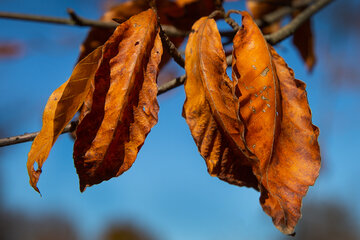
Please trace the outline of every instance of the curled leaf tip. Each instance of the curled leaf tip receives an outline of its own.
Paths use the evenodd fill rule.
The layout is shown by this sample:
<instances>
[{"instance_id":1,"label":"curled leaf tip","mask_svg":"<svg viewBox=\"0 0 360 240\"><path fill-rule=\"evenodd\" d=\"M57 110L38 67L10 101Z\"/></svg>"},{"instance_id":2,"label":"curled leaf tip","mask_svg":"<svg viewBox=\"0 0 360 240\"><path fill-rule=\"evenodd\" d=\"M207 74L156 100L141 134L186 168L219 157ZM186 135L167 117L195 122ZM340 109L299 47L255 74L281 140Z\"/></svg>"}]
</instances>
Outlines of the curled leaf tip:
<instances>
[{"instance_id":1,"label":"curled leaf tip","mask_svg":"<svg viewBox=\"0 0 360 240\"><path fill-rule=\"evenodd\" d=\"M90 84L97 68L98 62L101 57L102 48L99 47L78 63L75 67L70 78L51 94L45 107L42 120L43 120L43 124L41 130L34 140L28 155L27 167L30 180L30 184L38 193L37 183L41 173L41 169L48 156L53 145L65 127L71 120L81 106L90 88ZM36 162L38 166L38 170L34 171L34 165Z\"/></svg>"}]
</instances>

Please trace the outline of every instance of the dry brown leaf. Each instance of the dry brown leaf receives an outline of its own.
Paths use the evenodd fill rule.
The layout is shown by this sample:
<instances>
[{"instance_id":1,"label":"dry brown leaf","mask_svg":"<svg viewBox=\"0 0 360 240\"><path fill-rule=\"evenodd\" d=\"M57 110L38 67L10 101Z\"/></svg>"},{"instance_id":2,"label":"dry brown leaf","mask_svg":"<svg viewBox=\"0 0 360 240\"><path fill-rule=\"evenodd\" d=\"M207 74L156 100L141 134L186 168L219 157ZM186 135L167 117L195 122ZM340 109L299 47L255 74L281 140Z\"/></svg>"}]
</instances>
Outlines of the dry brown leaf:
<instances>
[{"instance_id":1,"label":"dry brown leaf","mask_svg":"<svg viewBox=\"0 0 360 240\"><path fill-rule=\"evenodd\" d=\"M314 49L314 42L312 30L311 25L311 21L310 19L306 21L294 32L293 37L293 44L295 45L299 52L307 67L309 71L313 71L312 70L315 64L316 60ZM296 17L296 14L293 16Z\"/></svg>"},{"instance_id":2,"label":"dry brown leaf","mask_svg":"<svg viewBox=\"0 0 360 240\"><path fill-rule=\"evenodd\" d=\"M138 0L134 1L129 1L116 5L108 10L100 19L100 21L109 22L113 22L113 19L117 19L121 21L125 21L130 18L130 17L148 9L149 7L147 1L143 0ZM83 59L86 56L96 48L104 44L113 33L115 29L111 29L92 27L89 32L88 35L83 43L80 48L79 60Z\"/></svg>"},{"instance_id":3,"label":"dry brown leaf","mask_svg":"<svg viewBox=\"0 0 360 240\"><path fill-rule=\"evenodd\" d=\"M95 76L92 104L87 107L91 108L79 124L77 131L77 137L74 147L74 156L75 164L80 180L80 190L84 191L86 187L120 175L131 167L144 141L146 136L157 121L158 106L156 98L157 92L156 80L162 53L162 48L156 14L150 9L132 17L118 27L104 46L103 59Z\"/></svg>"},{"instance_id":4,"label":"dry brown leaf","mask_svg":"<svg viewBox=\"0 0 360 240\"><path fill-rule=\"evenodd\" d=\"M102 51L102 47L99 47L76 65L71 76L68 80L52 93L46 105L43 115L43 125L41 130L33 142L31 149L28 155L27 167L30 179L30 184L35 190L39 192L37 185L43 164L47 158L52 147L58 137L68 123L76 113L82 104L90 88L90 83L94 77ZM35 172L34 165L35 161L39 167Z\"/></svg>"},{"instance_id":5,"label":"dry brown leaf","mask_svg":"<svg viewBox=\"0 0 360 240\"><path fill-rule=\"evenodd\" d=\"M102 16L100 20L106 22L113 22L113 19L122 22L139 13L146 10L150 7L148 0L133 0L122 3L116 5L111 8ZM85 40L81 46L80 51L79 60L86 56L94 49L99 46L104 44L107 39L112 35L114 29L109 29L92 27ZM175 3L171 1L165 0L156 1L157 5L159 19L161 24L168 25L173 25L177 23L176 19L180 18L184 14L184 10ZM184 37L170 37L170 40L174 43L176 47L180 46L184 39ZM160 67L162 67L170 60L171 56L165 51Z\"/></svg>"},{"instance_id":6,"label":"dry brown leaf","mask_svg":"<svg viewBox=\"0 0 360 240\"><path fill-rule=\"evenodd\" d=\"M175 2L168 0L158 0L156 3L160 24L169 25L185 31L189 31L194 22L199 18L210 14L215 8L212 0L193 0L187 1L179 0ZM119 21L125 21L131 17L149 8L149 2L146 0L133 0L115 5L110 9L101 17L100 21L110 22L116 19ZM104 44L107 39L111 36L114 30L94 27L90 31L82 45L80 50L79 61L97 47ZM176 47L180 46L184 39L184 37L170 37L170 40L174 43ZM164 66L171 58L167 52L165 52L161 63L160 68Z\"/></svg>"},{"instance_id":7,"label":"dry brown leaf","mask_svg":"<svg viewBox=\"0 0 360 240\"><path fill-rule=\"evenodd\" d=\"M313 185L319 174L320 166L321 162L320 151L317 139L319 134L318 128L312 124L311 117L311 112L308 103L305 88L305 84L301 81L294 78L294 73L272 47L271 52L280 84L281 103L282 111L280 128L277 132L278 136L274 146L273 156L267 170L267 189L268 193L262 193L261 201L264 209L268 214L272 216L275 224L281 231L287 234L294 232L294 228L301 216L302 199L306 194L309 186Z\"/></svg>"},{"instance_id":8,"label":"dry brown leaf","mask_svg":"<svg viewBox=\"0 0 360 240\"><path fill-rule=\"evenodd\" d=\"M277 117L276 113L279 106L279 96L277 92L277 82L275 70L271 62L271 58L266 41L258 28L251 25L253 21L250 16L246 15L242 20L243 28L235 35L234 39L232 69L233 70L232 77L235 85L235 89L239 102L239 111L246 127L246 134L245 136L246 142L250 149L260 160L259 168L253 168L257 175L261 176L268 164L271 158L273 143L276 137L274 134L276 126ZM256 172L260 169L260 173Z\"/></svg>"},{"instance_id":9,"label":"dry brown leaf","mask_svg":"<svg viewBox=\"0 0 360 240\"><path fill-rule=\"evenodd\" d=\"M257 26L248 13L242 12L243 18L242 22L243 26L235 36L234 41L233 80L242 94L239 98L240 104L240 113L246 127L245 139L260 161L259 166L253 166L261 186L261 193L260 202L265 212L271 216L276 227L285 234L290 234L294 232L295 225L301 216L301 204L309 186L314 184L320 170L320 153L317 140L319 132L316 126L312 125L311 114L308 104L304 83L294 79L293 71L287 66L285 62L265 40Z\"/></svg>"},{"instance_id":10,"label":"dry brown leaf","mask_svg":"<svg viewBox=\"0 0 360 240\"><path fill-rule=\"evenodd\" d=\"M184 85L186 94L186 99L183 109L183 115L186 120L199 151L205 160L210 174L230 183L243 186L258 188L258 182L252 171L251 166L252 162L256 160L253 155L246 147L244 140L244 127L241 121L238 120L236 109L237 102L233 95L232 83L226 73L227 64L219 33L214 20L203 17L196 22L193 26L193 32L190 34L185 53L185 67L187 78Z\"/></svg>"}]
</instances>

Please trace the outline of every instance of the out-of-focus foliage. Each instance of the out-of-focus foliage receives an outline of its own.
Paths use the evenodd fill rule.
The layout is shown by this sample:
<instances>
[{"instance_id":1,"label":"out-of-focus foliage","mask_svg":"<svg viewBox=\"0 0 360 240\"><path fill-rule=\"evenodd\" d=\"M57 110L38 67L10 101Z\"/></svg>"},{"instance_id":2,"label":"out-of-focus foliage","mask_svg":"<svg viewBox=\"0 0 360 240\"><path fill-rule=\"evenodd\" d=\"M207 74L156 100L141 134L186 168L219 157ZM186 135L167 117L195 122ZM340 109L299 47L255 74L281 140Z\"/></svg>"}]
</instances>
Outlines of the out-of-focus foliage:
<instances>
[{"instance_id":1,"label":"out-of-focus foliage","mask_svg":"<svg viewBox=\"0 0 360 240\"><path fill-rule=\"evenodd\" d=\"M309 203L303 207L303 213L306 217L300 220L297 229L295 238L285 237L282 239L291 240L289 239L300 240L337 240L341 239L352 240L356 240L360 239L360 226L352 212L345 206L340 203L330 202L315 202L313 203Z\"/></svg>"}]
</instances>

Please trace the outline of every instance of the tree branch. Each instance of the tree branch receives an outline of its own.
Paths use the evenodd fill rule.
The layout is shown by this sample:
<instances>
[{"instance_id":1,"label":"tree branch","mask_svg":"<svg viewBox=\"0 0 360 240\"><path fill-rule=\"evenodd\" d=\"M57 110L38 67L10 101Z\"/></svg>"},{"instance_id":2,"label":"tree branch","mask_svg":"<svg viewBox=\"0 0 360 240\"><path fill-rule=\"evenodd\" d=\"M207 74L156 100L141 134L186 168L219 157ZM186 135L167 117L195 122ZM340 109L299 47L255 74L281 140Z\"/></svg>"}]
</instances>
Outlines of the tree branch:
<instances>
[{"instance_id":1,"label":"tree branch","mask_svg":"<svg viewBox=\"0 0 360 240\"><path fill-rule=\"evenodd\" d=\"M182 57L180 53L174 44L169 38L165 32L164 31L161 25L160 26L160 35L162 43L164 47L167 51L173 58L176 63L183 68L185 67L185 61Z\"/></svg>"},{"instance_id":2,"label":"tree branch","mask_svg":"<svg viewBox=\"0 0 360 240\"><path fill-rule=\"evenodd\" d=\"M43 16L26 14L14 13L4 12L0 12L0 18L5 18L9 19L22 20L39 22L57 24L84 27L88 27L111 28L115 28L120 24L115 22L108 22L93 20L88 19L80 17L72 10L67 10L71 18L62 18ZM175 26L162 25L163 30L168 36L173 37L180 37L187 36L188 32L180 30L174 27Z\"/></svg>"},{"instance_id":3,"label":"tree branch","mask_svg":"<svg viewBox=\"0 0 360 240\"><path fill-rule=\"evenodd\" d=\"M282 28L278 31L269 35L266 35L265 38L271 45L273 45L285 39L290 36L307 20L313 15L323 8L324 7L333 1L334 0L318 0L316 1L310 5L299 14L288 24Z\"/></svg>"},{"instance_id":4,"label":"tree branch","mask_svg":"<svg viewBox=\"0 0 360 240\"><path fill-rule=\"evenodd\" d=\"M40 132L35 132L31 133L24 133L26 134L16 136L8 137L0 139L0 147L2 147L21 143L31 141L33 141L35 138L39 133ZM158 95L160 95L183 84L187 76L183 75L163 84L162 85L158 87ZM62 133L62 134L74 131L78 125L78 121L72 121L65 127Z\"/></svg>"},{"instance_id":5,"label":"tree branch","mask_svg":"<svg viewBox=\"0 0 360 240\"><path fill-rule=\"evenodd\" d=\"M303 0L300 2L298 1L290 6L285 6L278 9L265 15L262 19L256 19L255 21L260 28L267 26L271 24L280 20L286 16L291 14L297 10L308 6L314 2L314 0Z\"/></svg>"},{"instance_id":6,"label":"tree branch","mask_svg":"<svg viewBox=\"0 0 360 240\"><path fill-rule=\"evenodd\" d=\"M72 26L87 27L110 28L115 28L120 24L116 22L108 22L83 18L79 16L71 9L67 9L70 18L63 18L25 14L18 13L0 12L0 18L40 22L46 23L68 25ZM281 19L282 18L298 9L306 6L310 4L314 0L304 0L304 1L295 5L290 6L286 6L279 9L266 15L261 19L257 19L256 22L259 27L263 27ZM162 25L163 31L170 37L182 37L187 36L189 32L180 30L173 26L169 25ZM232 32L222 32L220 35L230 37L234 36L235 32L231 31Z\"/></svg>"},{"instance_id":7,"label":"tree branch","mask_svg":"<svg viewBox=\"0 0 360 240\"><path fill-rule=\"evenodd\" d=\"M334 0L318 0L310 5L289 23L278 31L269 35L264 36L267 41L271 44L275 44L283 40L293 34L296 29L304 22L317 12ZM0 139L0 147L31 141L36 137L39 132L35 132L33 133L29 133L17 136L9 137ZM158 88L158 96L170 90L183 84L187 76L183 75L166 83L162 85ZM49 22L64 24L72 25L76 25L73 20L66 19L65 24L64 19L60 19L60 23L58 18L47 18L45 22ZM70 132L76 129L77 123L75 120L67 125L62 133ZM20 19L25 20L29 19L24 19L24 15L20 14L8 14L0 13L0 17L8 16L13 15L10 18ZM229 66L231 63L231 55L227 57L227 62ZM100 22L103 28L108 23ZM35 20L33 15L26 15L32 17L28 20ZM90 20L93 23L99 24L99 22ZM41 21L44 21L43 17L40 17ZM88 24L89 23L87 19L85 22ZM111 23L113 28L114 24L115 23ZM96 26L94 25L86 25L89 26ZM39 18L37 15L35 18ZM81 18L81 21L85 20ZM49 21L47 20L52 19Z\"/></svg>"},{"instance_id":8,"label":"tree branch","mask_svg":"<svg viewBox=\"0 0 360 240\"><path fill-rule=\"evenodd\" d=\"M12 145L25 142L32 141L36 138L35 137L40 133L38 132L35 132L31 133L24 133L26 134L10 137L0 139L0 147ZM62 133L62 134L65 133L73 131L76 129L78 122L76 121L72 121L65 127Z\"/></svg>"}]
</instances>

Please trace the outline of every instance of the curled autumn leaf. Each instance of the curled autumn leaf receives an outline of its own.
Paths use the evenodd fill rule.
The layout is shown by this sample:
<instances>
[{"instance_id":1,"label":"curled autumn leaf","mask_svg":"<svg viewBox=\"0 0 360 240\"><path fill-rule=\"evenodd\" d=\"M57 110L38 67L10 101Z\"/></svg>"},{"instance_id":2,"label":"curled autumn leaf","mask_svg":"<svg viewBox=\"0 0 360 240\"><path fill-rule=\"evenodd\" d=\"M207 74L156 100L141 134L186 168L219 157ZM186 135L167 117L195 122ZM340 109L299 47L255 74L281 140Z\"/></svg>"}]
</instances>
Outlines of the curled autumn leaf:
<instances>
[{"instance_id":1,"label":"curled autumn leaf","mask_svg":"<svg viewBox=\"0 0 360 240\"><path fill-rule=\"evenodd\" d=\"M233 80L237 89L241 94L239 98L240 113L246 127L245 140L259 160L259 165L253 168L259 181L261 194L260 201L265 212L271 216L276 227L285 234L293 233L296 224L301 216L301 209L302 199L305 195L310 185L313 185L319 173L320 165L320 152L317 140L319 133L318 128L311 123L311 112L308 104L304 83L294 78L293 72L271 46L267 44L256 24L248 13L242 12L243 18L242 23L243 25L234 38L233 67Z\"/></svg>"},{"instance_id":2,"label":"curled autumn leaf","mask_svg":"<svg viewBox=\"0 0 360 240\"><path fill-rule=\"evenodd\" d=\"M134 162L138 152L143 144L146 136L157 122L157 114L159 109L156 98L157 92L156 80L162 53L162 48L157 17L153 10L149 9L131 18L117 27L114 33L104 45L103 57L95 76L92 96L77 129L77 137L74 147L74 161L80 180L80 190L84 191L86 187L103 181L119 175L128 170Z\"/></svg>"},{"instance_id":3,"label":"curled autumn leaf","mask_svg":"<svg viewBox=\"0 0 360 240\"><path fill-rule=\"evenodd\" d=\"M71 76L68 81L67 81L52 93L46 105L43 115L43 125L41 130L35 139L28 155L27 167L30 179L30 184L35 190L39 192L37 185L43 164L47 158L52 147L58 137L68 123L76 113L82 104L89 90L91 81L94 77L96 69L97 69L99 60L101 57L102 47L99 47L76 65ZM35 161L39 167L35 172L34 165Z\"/></svg>"},{"instance_id":4,"label":"curled autumn leaf","mask_svg":"<svg viewBox=\"0 0 360 240\"><path fill-rule=\"evenodd\" d=\"M242 122L238 120L236 109L237 102L232 93L232 83L226 73L227 64L219 33L214 20L204 17L196 22L193 26L193 30L189 37L185 53L185 67L187 78L184 85L186 95L186 99L183 109L183 115L190 128L191 133L200 152L206 162L210 174L230 183L243 186L258 188L258 182L252 171L251 166L255 160L254 156L247 148L244 142L244 126Z\"/></svg>"}]
</instances>

